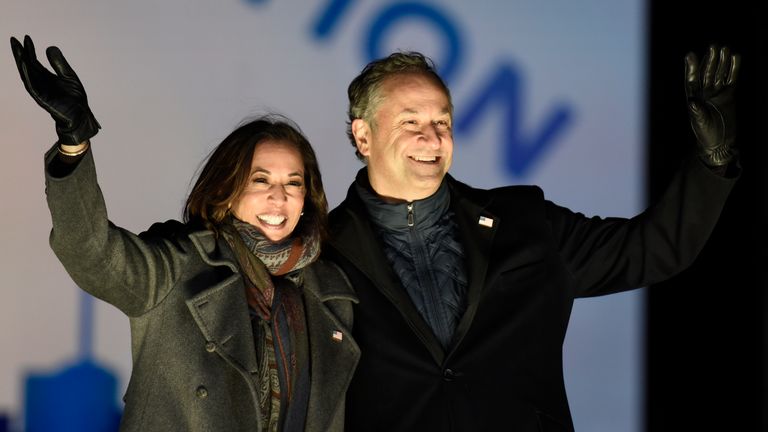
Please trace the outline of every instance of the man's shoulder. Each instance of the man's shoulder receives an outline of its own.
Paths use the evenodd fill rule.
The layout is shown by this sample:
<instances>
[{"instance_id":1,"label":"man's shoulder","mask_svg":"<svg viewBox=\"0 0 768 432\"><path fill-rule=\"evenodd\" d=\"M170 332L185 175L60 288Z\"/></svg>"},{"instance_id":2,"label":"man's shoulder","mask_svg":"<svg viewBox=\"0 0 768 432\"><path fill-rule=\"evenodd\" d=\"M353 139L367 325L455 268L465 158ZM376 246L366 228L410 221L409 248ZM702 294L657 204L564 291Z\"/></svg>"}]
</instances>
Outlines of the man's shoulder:
<instances>
[{"instance_id":1,"label":"man's shoulder","mask_svg":"<svg viewBox=\"0 0 768 432\"><path fill-rule=\"evenodd\" d=\"M341 218L347 218L358 212L364 211L363 205L358 195L354 190L354 183L351 184L345 197L336 207L329 211L329 221L332 222L340 219Z\"/></svg>"},{"instance_id":2,"label":"man's shoulder","mask_svg":"<svg viewBox=\"0 0 768 432\"><path fill-rule=\"evenodd\" d=\"M337 220L345 215L352 206L349 201L349 198L347 198L344 200L335 207L329 211L328 216L330 222Z\"/></svg>"},{"instance_id":3,"label":"man's shoulder","mask_svg":"<svg viewBox=\"0 0 768 432\"><path fill-rule=\"evenodd\" d=\"M521 199L544 200L544 195L542 190L539 186L533 185L510 185L485 189L486 188L476 188L449 176L448 181L453 195L472 200L486 201L500 199Z\"/></svg>"}]
</instances>

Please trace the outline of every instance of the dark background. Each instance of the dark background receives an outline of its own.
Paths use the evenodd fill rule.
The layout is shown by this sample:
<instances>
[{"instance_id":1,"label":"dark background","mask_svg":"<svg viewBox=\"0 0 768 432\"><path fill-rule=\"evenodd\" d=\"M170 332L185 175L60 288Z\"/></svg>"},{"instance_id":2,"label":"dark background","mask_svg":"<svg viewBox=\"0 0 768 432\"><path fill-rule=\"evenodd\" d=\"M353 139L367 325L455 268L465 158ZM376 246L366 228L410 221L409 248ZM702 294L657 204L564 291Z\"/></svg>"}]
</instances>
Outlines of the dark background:
<instances>
[{"instance_id":1,"label":"dark background","mask_svg":"<svg viewBox=\"0 0 768 432\"><path fill-rule=\"evenodd\" d=\"M710 44L726 45L743 58L737 88L738 147L743 171L711 238L693 266L671 280L648 288L647 321L647 360L646 427L648 431L768 431L768 382L766 350L768 343L768 265L766 249L767 202L766 151L768 112L765 101L768 96L768 30L766 1L695 1L667 2L651 0L650 9L648 132L648 202L658 197L684 157L695 146L689 125L678 120L686 117L683 82L685 53L692 50L702 57Z\"/></svg>"}]
</instances>

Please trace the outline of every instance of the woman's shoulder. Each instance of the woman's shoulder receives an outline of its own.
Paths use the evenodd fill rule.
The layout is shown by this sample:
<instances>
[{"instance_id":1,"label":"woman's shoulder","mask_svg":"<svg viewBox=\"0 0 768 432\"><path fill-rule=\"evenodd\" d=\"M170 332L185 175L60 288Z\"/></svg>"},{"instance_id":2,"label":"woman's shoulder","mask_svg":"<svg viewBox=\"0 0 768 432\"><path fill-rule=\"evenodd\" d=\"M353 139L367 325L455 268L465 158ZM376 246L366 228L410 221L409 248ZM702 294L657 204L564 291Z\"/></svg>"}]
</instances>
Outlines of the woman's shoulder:
<instances>
[{"instance_id":1,"label":"woman's shoulder","mask_svg":"<svg viewBox=\"0 0 768 432\"><path fill-rule=\"evenodd\" d=\"M172 219L167 221L153 223L148 229L141 234L142 237L152 238L179 239L187 238L197 231L201 231L190 225L177 220Z\"/></svg>"},{"instance_id":2,"label":"woman's shoulder","mask_svg":"<svg viewBox=\"0 0 768 432\"><path fill-rule=\"evenodd\" d=\"M139 235L144 241L153 242L169 242L182 249L188 249L193 243L206 250L212 250L216 248L217 240L215 233L209 230L202 228L176 220L171 219L164 222L157 222L153 224L145 231Z\"/></svg>"}]
</instances>

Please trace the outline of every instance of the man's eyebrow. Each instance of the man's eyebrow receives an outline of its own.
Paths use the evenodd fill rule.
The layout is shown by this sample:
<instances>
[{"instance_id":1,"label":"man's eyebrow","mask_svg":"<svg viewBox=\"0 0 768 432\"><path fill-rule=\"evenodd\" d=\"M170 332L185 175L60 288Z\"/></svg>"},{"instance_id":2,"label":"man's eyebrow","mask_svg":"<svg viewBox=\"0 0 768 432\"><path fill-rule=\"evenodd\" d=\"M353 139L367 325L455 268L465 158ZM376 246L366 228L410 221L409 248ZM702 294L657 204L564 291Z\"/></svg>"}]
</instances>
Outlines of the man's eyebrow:
<instances>
[{"instance_id":1,"label":"man's eyebrow","mask_svg":"<svg viewBox=\"0 0 768 432\"><path fill-rule=\"evenodd\" d=\"M410 114L415 114L419 112L415 109L411 108L405 108L396 115L400 116Z\"/></svg>"}]
</instances>

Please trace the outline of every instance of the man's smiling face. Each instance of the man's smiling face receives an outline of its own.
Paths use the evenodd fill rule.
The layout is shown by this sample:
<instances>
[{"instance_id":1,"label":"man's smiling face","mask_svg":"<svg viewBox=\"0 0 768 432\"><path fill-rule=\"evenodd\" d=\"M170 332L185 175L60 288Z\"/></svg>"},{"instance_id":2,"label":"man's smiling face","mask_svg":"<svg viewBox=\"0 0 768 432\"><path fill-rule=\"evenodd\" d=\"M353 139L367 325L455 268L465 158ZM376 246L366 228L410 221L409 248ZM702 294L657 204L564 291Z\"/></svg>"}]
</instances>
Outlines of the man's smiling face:
<instances>
[{"instance_id":1,"label":"man's smiling face","mask_svg":"<svg viewBox=\"0 0 768 432\"><path fill-rule=\"evenodd\" d=\"M409 201L426 198L436 191L451 165L453 146L450 102L444 91L430 77L419 74L401 74L386 78L379 90L372 125L361 119L354 120L352 127L360 153L367 158L369 178L373 189L383 197Z\"/></svg>"}]
</instances>

